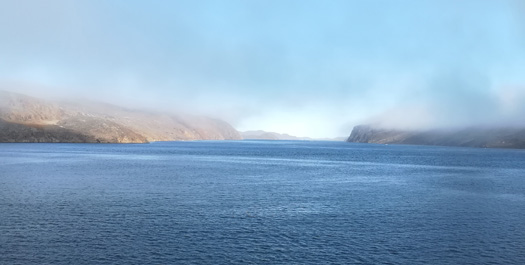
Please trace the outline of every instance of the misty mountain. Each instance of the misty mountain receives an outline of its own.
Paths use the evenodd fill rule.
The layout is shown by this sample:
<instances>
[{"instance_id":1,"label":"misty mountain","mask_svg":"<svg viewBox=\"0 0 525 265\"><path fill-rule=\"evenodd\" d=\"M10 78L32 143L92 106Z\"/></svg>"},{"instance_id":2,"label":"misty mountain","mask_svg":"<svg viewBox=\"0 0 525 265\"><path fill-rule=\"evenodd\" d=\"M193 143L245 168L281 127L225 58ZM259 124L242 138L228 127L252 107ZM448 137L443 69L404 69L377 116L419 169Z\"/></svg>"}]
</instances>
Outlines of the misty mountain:
<instances>
[{"instance_id":1,"label":"misty mountain","mask_svg":"<svg viewBox=\"0 0 525 265\"><path fill-rule=\"evenodd\" d=\"M328 141L344 141L348 138L346 137L324 138L299 137L285 134L273 132L269 132L261 130L252 130L250 131L245 131L240 133L243 139L260 140L305 140Z\"/></svg>"},{"instance_id":2,"label":"misty mountain","mask_svg":"<svg viewBox=\"0 0 525 265\"><path fill-rule=\"evenodd\" d=\"M525 148L525 128L509 127L473 127L461 129L440 129L416 131L409 131L379 128L368 125L360 125L354 127L346 142L365 143L391 144L429 145L448 146L474 147L489 148Z\"/></svg>"},{"instance_id":3,"label":"misty mountain","mask_svg":"<svg viewBox=\"0 0 525 265\"><path fill-rule=\"evenodd\" d=\"M230 125L223 121L206 117L191 115L176 115L128 109L108 104L95 102L62 102L50 101L11 92L0 91L0 142L64 142L117 143L142 143L154 141L205 140L241 139L239 133Z\"/></svg>"},{"instance_id":4,"label":"misty mountain","mask_svg":"<svg viewBox=\"0 0 525 265\"><path fill-rule=\"evenodd\" d=\"M240 132L241 135L243 139L247 139L268 140L312 140L312 138L304 137L298 137L287 134L282 134L274 132L268 132L261 130L253 130L255 131L250 131Z\"/></svg>"}]
</instances>

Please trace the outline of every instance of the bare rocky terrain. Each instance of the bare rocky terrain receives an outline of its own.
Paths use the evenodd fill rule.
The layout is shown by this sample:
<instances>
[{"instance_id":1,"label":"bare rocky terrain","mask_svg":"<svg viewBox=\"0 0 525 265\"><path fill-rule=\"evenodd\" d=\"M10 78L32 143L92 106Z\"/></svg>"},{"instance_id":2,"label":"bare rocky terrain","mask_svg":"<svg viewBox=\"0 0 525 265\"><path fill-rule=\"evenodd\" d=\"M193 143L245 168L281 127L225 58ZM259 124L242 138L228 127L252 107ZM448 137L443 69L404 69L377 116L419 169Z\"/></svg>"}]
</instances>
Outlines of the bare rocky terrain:
<instances>
[{"instance_id":1,"label":"bare rocky terrain","mask_svg":"<svg viewBox=\"0 0 525 265\"><path fill-rule=\"evenodd\" d=\"M6 91L0 91L0 142L58 142L93 143L143 143L155 141L200 140L234 140L241 139L240 134L230 125L223 121L202 116L188 115L176 115L128 109L104 103L90 102L55 102Z\"/></svg>"},{"instance_id":2,"label":"bare rocky terrain","mask_svg":"<svg viewBox=\"0 0 525 265\"><path fill-rule=\"evenodd\" d=\"M525 128L515 127L472 127L460 129L425 130L423 131L408 131L379 128L367 125L360 125L354 127L346 142L365 143L391 144L429 145L446 146L476 147L485 148L525 148Z\"/></svg>"}]
</instances>

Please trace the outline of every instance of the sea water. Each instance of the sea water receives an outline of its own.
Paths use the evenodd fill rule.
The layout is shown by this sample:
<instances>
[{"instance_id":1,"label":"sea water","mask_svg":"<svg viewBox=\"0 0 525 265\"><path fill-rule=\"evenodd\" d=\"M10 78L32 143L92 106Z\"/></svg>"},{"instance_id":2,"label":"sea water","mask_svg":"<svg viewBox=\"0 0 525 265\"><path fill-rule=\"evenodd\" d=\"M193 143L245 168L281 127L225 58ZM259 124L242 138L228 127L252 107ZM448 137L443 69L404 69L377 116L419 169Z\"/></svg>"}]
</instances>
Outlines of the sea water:
<instances>
[{"instance_id":1,"label":"sea water","mask_svg":"<svg viewBox=\"0 0 525 265\"><path fill-rule=\"evenodd\" d=\"M356 144L341 142L277 141L197 141L193 142L160 142L148 144L0 144L0 264L525 264L525 151L515 150Z\"/></svg>"}]
</instances>

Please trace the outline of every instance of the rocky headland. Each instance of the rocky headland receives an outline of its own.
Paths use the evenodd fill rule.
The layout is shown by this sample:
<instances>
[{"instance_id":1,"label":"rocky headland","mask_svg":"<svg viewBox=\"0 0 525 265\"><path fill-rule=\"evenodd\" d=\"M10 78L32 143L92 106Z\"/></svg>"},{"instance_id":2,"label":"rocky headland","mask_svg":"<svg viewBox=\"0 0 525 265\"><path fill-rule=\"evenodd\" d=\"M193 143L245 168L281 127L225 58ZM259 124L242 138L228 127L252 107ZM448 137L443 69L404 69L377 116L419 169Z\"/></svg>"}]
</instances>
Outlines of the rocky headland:
<instances>
[{"instance_id":1,"label":"rocky headland","mask_svg":"<svg viewBox=\"0 0 525 265\"><path fill-rule=\"evenodd\" d=\"M83 143L143 143L155 141L200 140L236 140L241 139L240 134L230 125L223 121L207 117L192 115L177 115L128 109L109 104L93 102L67 102L49 101L12 92L0 91L0 142L60 142Z\"/></svg>"},{"instance_id":2,"label":"rocky headland","mask_svg":"<svg viewBox=\"0 0 525 265\"><path fill-rule=\"evenodd\" d=\"M423 130L417 131L389 129L381 128L368 125L359 125L354 127L346 142L365 143L388 144L430 145L490 148L525 148L525 128L513 127L472 127L460 129L445 129Z\"/></svg>"}]
</instances>

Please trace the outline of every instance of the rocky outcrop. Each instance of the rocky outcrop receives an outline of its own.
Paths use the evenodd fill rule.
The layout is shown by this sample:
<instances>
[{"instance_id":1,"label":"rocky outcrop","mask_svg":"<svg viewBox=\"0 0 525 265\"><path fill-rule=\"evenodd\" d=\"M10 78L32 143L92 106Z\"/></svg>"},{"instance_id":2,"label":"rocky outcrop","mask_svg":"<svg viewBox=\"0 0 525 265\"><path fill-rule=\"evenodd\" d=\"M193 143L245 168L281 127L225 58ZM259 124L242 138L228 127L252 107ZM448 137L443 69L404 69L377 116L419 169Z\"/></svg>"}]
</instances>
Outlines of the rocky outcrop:
<instances>
[{"instance_id":1,"label":"rocky outcrop","mask_svg":"<svg viewBox=\"0 0 525 265\"><path fill-rule=\"evenodd\" d=\"M492 148L525 148L525 128L510 127L500 128L474 127L462 129L450 129L418 131L408 131L378 128L367 125L360 125L354 127L346 142L387 144L399 144L422 145L454 146Z\"/></svg>"},{"instance_id":2,"label":"rocky outcrop","mask_svg":"<svg viewBox=\"0 0 525 265\"><path fill-rule=\"evenodd\" d=\"M206 117L190 115L172 115L161 113L132 110L107 104L92 102L53 102L10 92L0 91L0 142L79 142L102 143L141 143L155 141L197 140L232 140L241 139L240 134L226 122Z\"/></svg>"}]
</instances>

